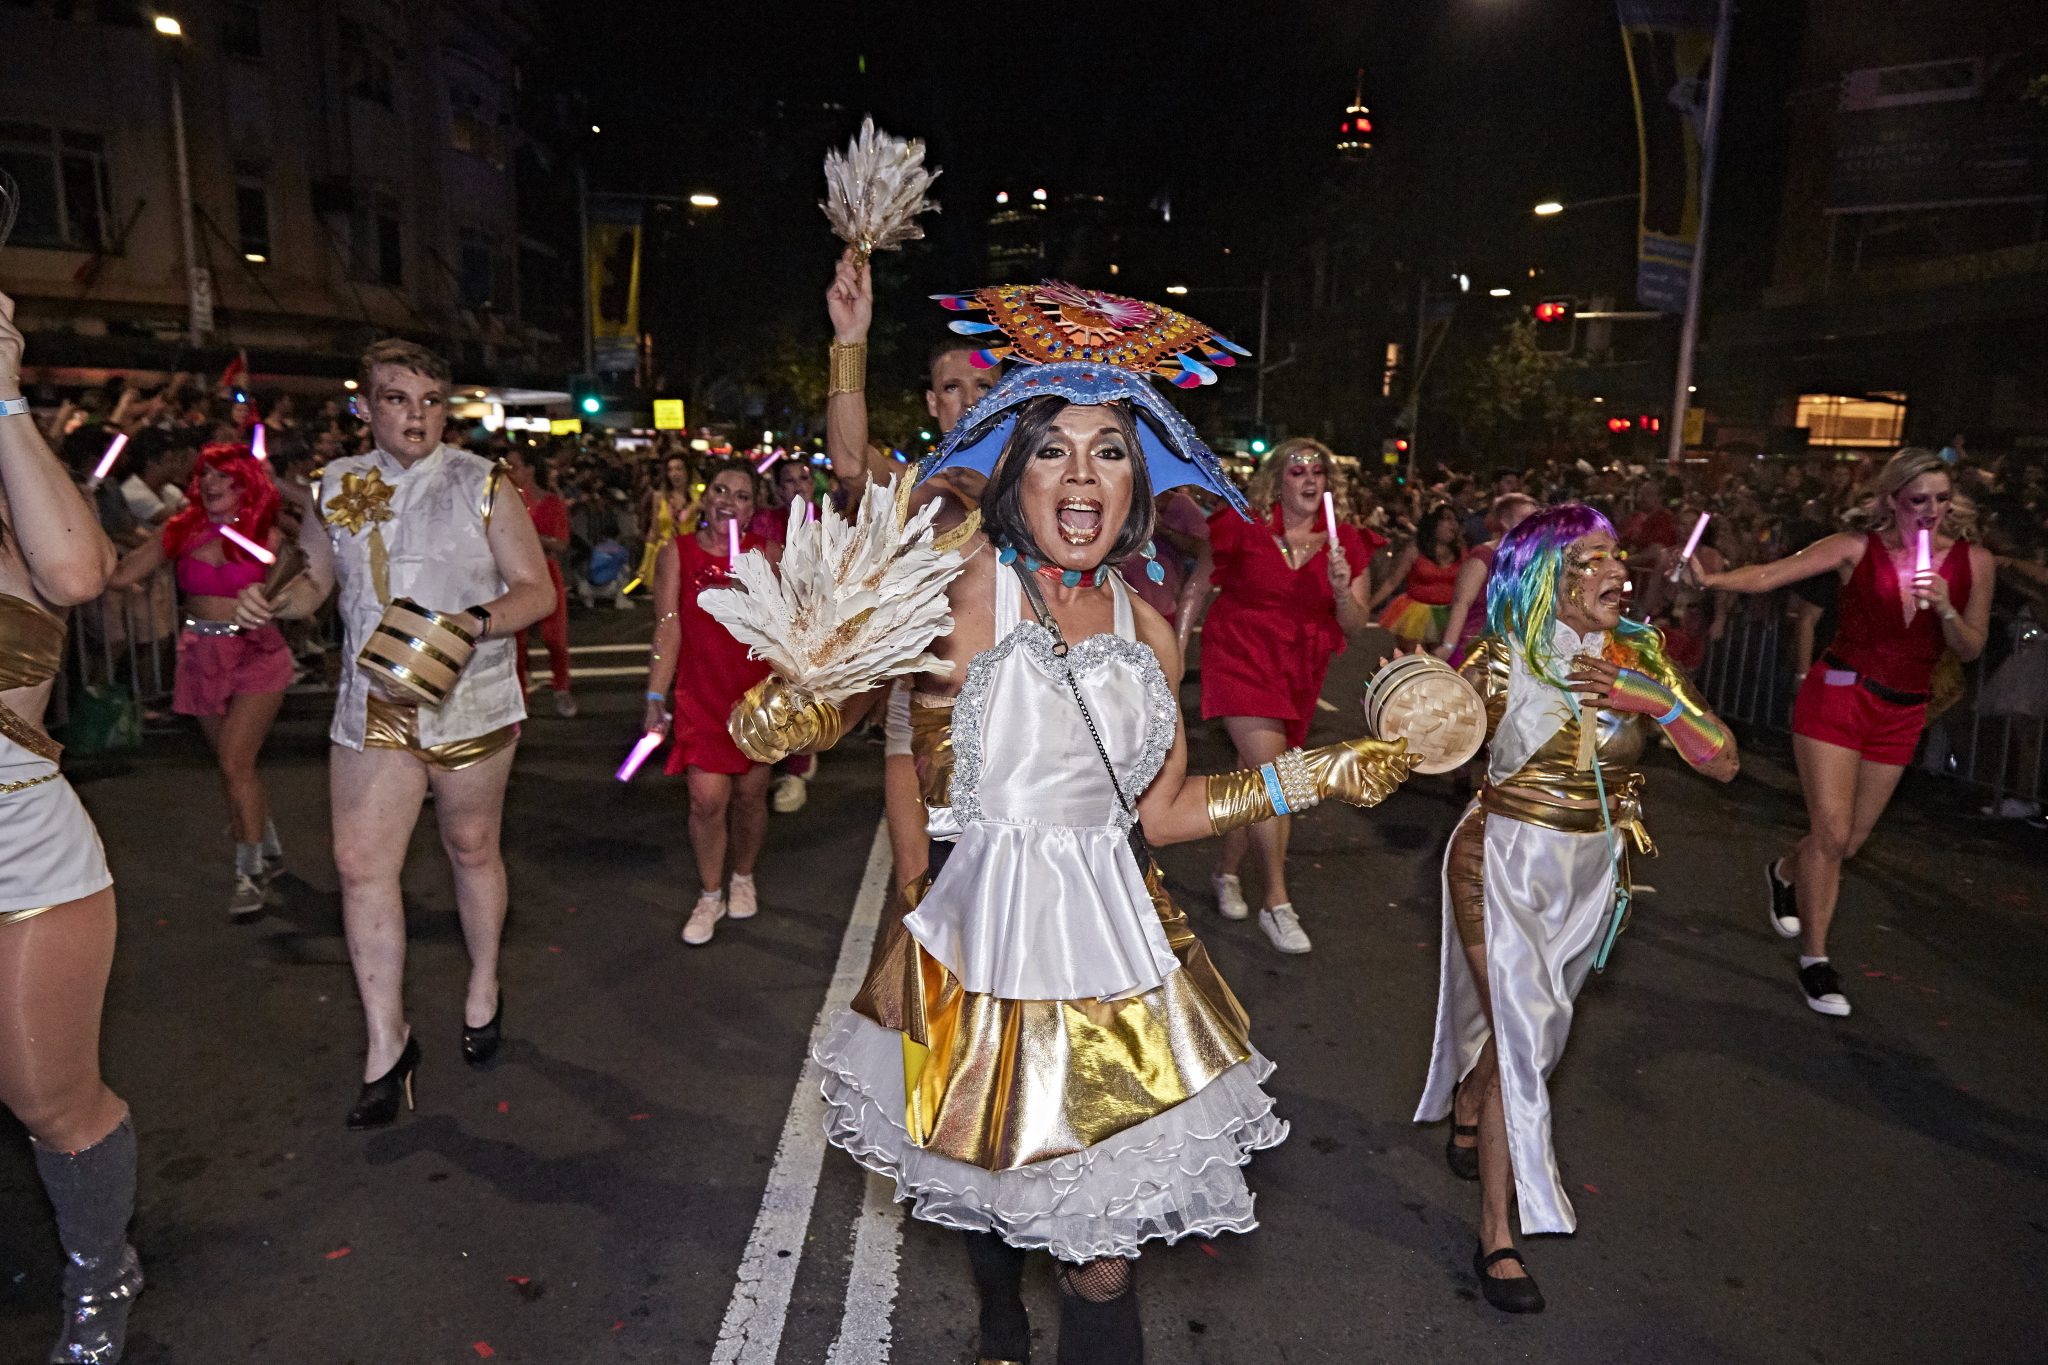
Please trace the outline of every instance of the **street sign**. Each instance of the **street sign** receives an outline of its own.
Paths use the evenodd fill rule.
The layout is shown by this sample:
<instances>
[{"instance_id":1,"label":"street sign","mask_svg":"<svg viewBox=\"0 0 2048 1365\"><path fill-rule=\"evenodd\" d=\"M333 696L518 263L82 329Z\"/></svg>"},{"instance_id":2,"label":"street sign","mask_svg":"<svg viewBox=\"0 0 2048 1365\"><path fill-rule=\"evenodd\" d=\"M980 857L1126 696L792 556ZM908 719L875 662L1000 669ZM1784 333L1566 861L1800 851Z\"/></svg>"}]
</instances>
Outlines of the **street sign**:
<instances>
[{"instance_id":1,"label":"street sign","mask_svg":"<svg viewBox=\"0 0 2048 1365\"><path fill-rule=\"evenodd\" d=\"M580 418L558 418L550 420L549 429L551 435L580 434L584 428Z\"/></svg>"},{"instance_id":2,"label":"street sign","mask_svg":"<svg viewBox=\"0 0 2048 1365\"><path fill-rule=\"evenodd\" d=\"M1688 406L1685 413L1683 428L1683 442L1688 447L1697 447L1705 444L1705 413L1702 407Z\"/></svg>"},{"instance_id":3,"label":"street sign","mask_svg":"<svg viewBox=\"0 0 2048 1365\"><path fill-rule=\"evenodd\" d=\"M653 404L653 421L656 430L684 430L686 426L684 399L654 399Z\"/></svg>"}]
</instances>

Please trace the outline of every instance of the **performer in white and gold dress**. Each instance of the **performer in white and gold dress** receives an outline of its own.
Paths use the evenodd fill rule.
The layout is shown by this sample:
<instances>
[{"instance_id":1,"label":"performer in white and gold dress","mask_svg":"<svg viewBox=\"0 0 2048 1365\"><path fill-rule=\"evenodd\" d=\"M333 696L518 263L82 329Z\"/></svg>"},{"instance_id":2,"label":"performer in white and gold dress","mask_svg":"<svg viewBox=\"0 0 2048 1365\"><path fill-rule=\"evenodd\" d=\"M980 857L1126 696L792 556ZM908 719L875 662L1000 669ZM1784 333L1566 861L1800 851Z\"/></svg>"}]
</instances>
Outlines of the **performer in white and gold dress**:
<instances>
[{"instance_id":1,"label":"performer in white and gold dress","mask_svg":"<svg viewBox=\"0 0 2048 1365\"><path fill-rule=\"evenodd\" d=\"M1544 1302L1513 1243L1508 1204L1515 1200L1523 1233L1569 1233L1577 1226L1552 1147L1547 1078L1565 1050L1577 992L1611 947L1628 904L1628 852L1653 853L1640 816L1644 777L1634 766L1659 725L1688 764L1725 781L1738 767L1734 740L1664 653L1659 633L1621 615L1627 575L1607 519L1582 504L1563 504L1530 515L1500 540L1488 587L1488 631L1470 650L1461 669L1487 702L1489 744L1486 782L1451 836L1444 860L1444 933L1434 1049L1417 1122L1435 1122L1450 1113L1458 1086L1476 1087L1482 1214L1475 1268L1488 1301L1506 1312L1539 1312Z\"/></svg>"},{"instance_id":2,"label":"performer in white and gold dress","mask_svg":"<svg viewBox=\"0 0 2048 1365\"><path fill-rule=\"evenodd\" d=\"M307 518L300 537L309 572L274 604L254 585L239 598L237 618L245 627L313 611L338 579L346 658L330 735L334 850L341 881L344 927L369 1033L363 1088L347 1126L364 1129L392 1123L402 1096L409 1104L420 1051L407 1023L402 994L406 939L400 880L409 840L430 785L471 963L461 1043L466 1062L487 1065L501 1042L498 954L508 898L499 839L505 790L524 709L512 654L514 633L554 611L555 589L525 502L506 483L504 467L441 442L452 375L445 361L409 341L383 341L364 353L360 383L375 448L328 465L314 484L317 518ZM418 647L379 623L400 599L458 619L475 649L437 704L422 704L375 677L358 659L376 635Z\"/></svg>"},{"instance_id":3,"label":"performer in white and gold dress","mask_svg":"<svg viewBox=\"0 0 2048 1365\"><path fill-rule=\"evenodd\" d=\"M981 525L999 553L974 556L940 578L951 620L917 682L913 719L950 715L950 726L918 725L920 745L939 758L948 728L953 770L929 816L934 866L854 1003L819 1045L830 1140L894 1182L916 1216L966 1232L981 1301L980 1357L1022 1362L1030 1340L1019 1288L1025 1251L1046 1249L1060 1262L1060 1362L1136 1362L1143 1355L1130 1267L1144 1243L1255 1227L1242 1165L1287 1132L1260 1084L1272 1067L1250 1044L1245 1015L1165 896L1145 845L1201 838L1333 798L1367 806L1384 799L1413 766L1402 745L1363 740L1284 754L1263 768L1205 778L1189 773L1176 693L1182 666L1171 625L1126 589L1114 565L1151 542L1154 490L1197 482L1241 507L1242 500L1188 424L1158 395L1149 374L1214 379L1203 360L1229 344L1172 310L1055 283L947 297L955 310L987 308L1022 363L961 420L924 473L958 464L989 473ZM845 722L841 709L778 677L760 684L734 712L734 739L760 760L831 743ZM784 553L783 581L806 550L800 538Z\"/></svg>"}]
</instances>

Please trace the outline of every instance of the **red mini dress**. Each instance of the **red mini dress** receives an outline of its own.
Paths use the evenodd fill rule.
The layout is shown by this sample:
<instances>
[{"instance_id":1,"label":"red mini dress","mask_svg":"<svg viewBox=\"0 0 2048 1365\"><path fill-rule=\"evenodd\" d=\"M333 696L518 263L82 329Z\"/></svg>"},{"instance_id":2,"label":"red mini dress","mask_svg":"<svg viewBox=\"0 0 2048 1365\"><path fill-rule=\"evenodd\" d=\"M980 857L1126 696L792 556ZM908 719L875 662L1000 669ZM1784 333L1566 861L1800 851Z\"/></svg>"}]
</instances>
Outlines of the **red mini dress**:
<instances>
[{"instance_id":1,"label":"red mini dress","mask_svg":"<svg viewBox=\"0 0 2048 1365\"><path fill-rule=\"evenodd\" d=\"M1325 546L1297 568L1289 568L1277 541L1280 514L1251 523L1225 504L1208 519L1215 585L1221 590L1205 619L1201 659L1202 713L1205 719L1235 716L1271 718L1285 722L1288 744L1299 747L1305 740L1330 660L1345 648L1345 636L1337 618ZM1386 541L1345 523L1338 528L1339 542L1355 576L1367 572L1374 551Z\"/></svg>"},{"instance_id":2,"label":"red mini dress","mask_svg":"<svg viewBox=\"0 0 2048 1365\"><path fill-rule=\"evenodd\" d=\"M1902 767L1910 762L1924 723L1934 669L1946 648L1937 614L1927 608L1916 611L1909 625L1904 618L1905 589L1880 536L1870 534L1862 557L1838 597L1839 622L1835 636L1807 673L1793 707L1794 734L1855 751L1868 762ZM1968 602L1972 583L1968 541L1955 541L1936 566L1958 611ZM1864 687L1865 680L1894 693L1921 696L1918 702L1889 701Z\"/></svg>"},{"instance_id":3,"label":"red mini dress","mask_svg":"<svg viewBox=\"0 0 2048 1365\"><path fill-rule=\"evenodd\" d=\"M726 726L732 707L748 689L771 672L768 663L749 657L748 648L697 603L700 592L730 584L727 555L704 550L693 533L677 535L673 542L679 561L677 613L681 632L673 709L672 742L664 770L673 775L691 768L733 776L744 774L753 765L730 739ZM762 540L749 534L741 539L742 551L761 548Z\"/></svg>"}]
</instances>

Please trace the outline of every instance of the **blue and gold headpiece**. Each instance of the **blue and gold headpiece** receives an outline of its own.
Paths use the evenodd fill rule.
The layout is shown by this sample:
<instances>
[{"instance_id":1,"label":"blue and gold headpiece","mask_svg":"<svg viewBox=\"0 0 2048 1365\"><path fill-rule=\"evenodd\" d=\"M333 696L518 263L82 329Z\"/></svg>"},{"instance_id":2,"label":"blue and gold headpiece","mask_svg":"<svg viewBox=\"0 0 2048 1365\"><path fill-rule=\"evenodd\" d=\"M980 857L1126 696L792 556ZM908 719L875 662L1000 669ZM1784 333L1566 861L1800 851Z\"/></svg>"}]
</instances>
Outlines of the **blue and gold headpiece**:
<instances>
[{"instance_id":1,"label":"blue and gold headpiece","mask_svg":"<svg viewBox=\"0 0 2048 1365\"><path fill-rule=\"evenodd\" d=\"M1251 354L1185 314L1149 303L1051 280L1038 285L1005 285L934 297L951 311L986 310L990 321L956 320L951 329L964 335L999 334L1004 343L971 353L978 368L992 368L1006 358L1021 362L964 415L920 471L920 479L952 465L990 474L1016 423L1016 407L1034 397L1058 396L1078 405L1128 401L1138 419L1139 441L1155 491L1194 483L1211 489L1248 516L1245 499L1195 429L1155 388L1155 376L1185 389L1215 383L1217 367L1229 367Z\"/></svg>"}]
</instances>

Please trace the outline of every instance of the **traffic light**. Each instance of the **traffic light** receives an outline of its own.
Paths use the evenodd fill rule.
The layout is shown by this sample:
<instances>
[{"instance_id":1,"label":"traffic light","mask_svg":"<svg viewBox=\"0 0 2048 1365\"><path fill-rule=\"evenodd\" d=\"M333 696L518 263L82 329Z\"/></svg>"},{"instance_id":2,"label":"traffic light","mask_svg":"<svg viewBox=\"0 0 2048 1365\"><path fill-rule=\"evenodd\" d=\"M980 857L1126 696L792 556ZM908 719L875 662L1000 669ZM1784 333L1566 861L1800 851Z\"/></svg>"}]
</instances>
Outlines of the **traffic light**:
<instances>
[{"instance_id":1,"label":"traffic light","mask_svg":"<svg viewBox=\"0 0 2048 1365\"><path fill-rule=\"evenodd\" d=\"M594 375L580 374L573 377L570 385L574 411L581 416L596 416L604 410L604 399L600 384Z\"/></svg>"},{"instance_id":2,"label":"traffic light","mask_svg":"<svg viewBox=\"0 0 2048 1365\"><path fill-rule=\"evenodd\" d=\"M1397 435L1383 439L1382 446L1382 463L1389 466L1398 466L1404 462L1410 449L1410 443L1406 435Z\"/></svg>"},{"instance_id":3,"label":"traffic light","mask_svg":"<svg viewBox=\"0 0 2048 1365\"><path fill-rule=\"evenodd\" d=\"M1543 298L1532 307L1531 314L1535 324L1535 345L1538 350L1547 353L1568 353L1576 347L1576 301L1566 295Z\"/></svg>"},{"instance_id":4,"label":"traffic light","mask_svg":"<svg viewBox=\"0 0 2048 1365\"><path fill-rule=\"evenodd\" d=\"M1632 419L1624 417L1609 417L1606 422L1607 428L1611 433L1618 434L1626 433L1633 429L1634 423Z\"/></svg>"},{"instance_id":5,"label":"traffic light","mask_svg":"<svg viewBox=\"0 0 2048 1365\"><path fill-rule=\"evenodd\" d=\"M596 394L586 394L580 398L579 406L582 412L588 415L595 415L602 410L602 399Z\"/></svg>"}]
</instances>

